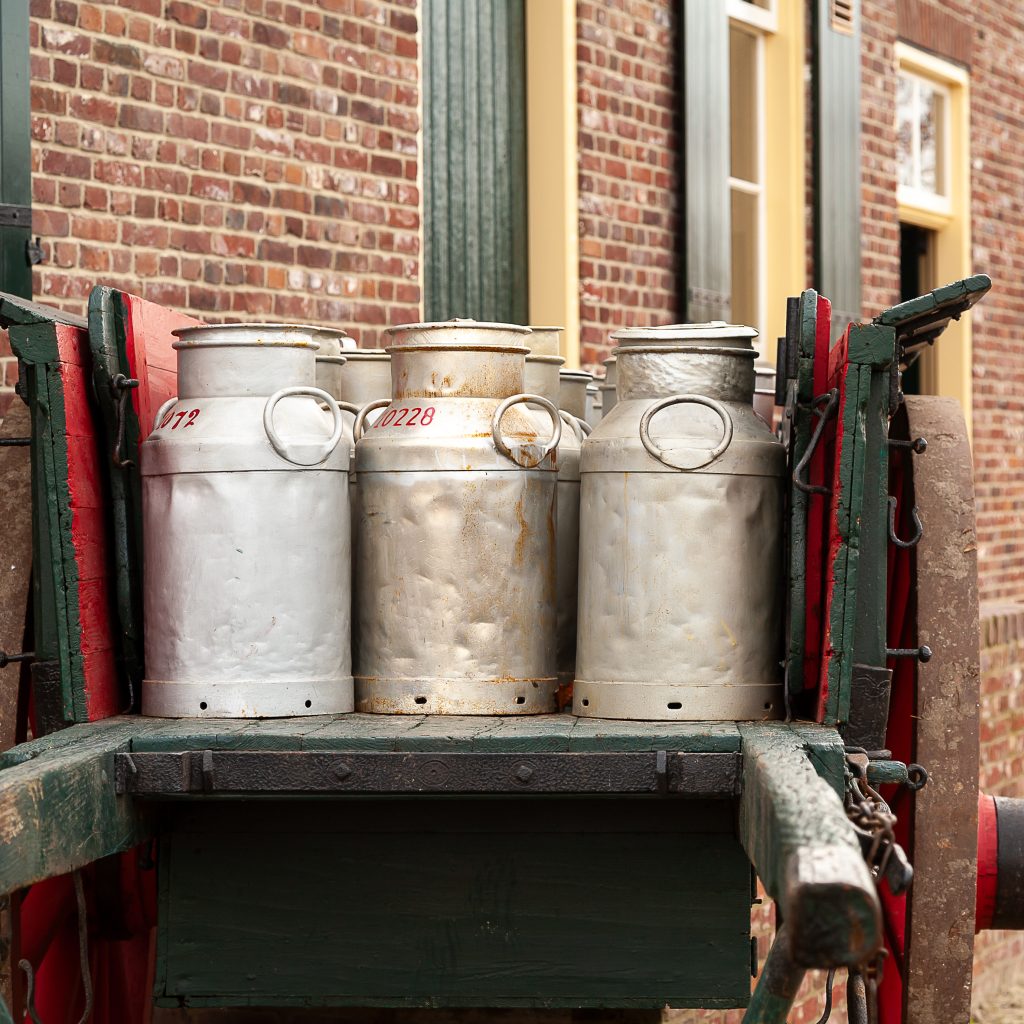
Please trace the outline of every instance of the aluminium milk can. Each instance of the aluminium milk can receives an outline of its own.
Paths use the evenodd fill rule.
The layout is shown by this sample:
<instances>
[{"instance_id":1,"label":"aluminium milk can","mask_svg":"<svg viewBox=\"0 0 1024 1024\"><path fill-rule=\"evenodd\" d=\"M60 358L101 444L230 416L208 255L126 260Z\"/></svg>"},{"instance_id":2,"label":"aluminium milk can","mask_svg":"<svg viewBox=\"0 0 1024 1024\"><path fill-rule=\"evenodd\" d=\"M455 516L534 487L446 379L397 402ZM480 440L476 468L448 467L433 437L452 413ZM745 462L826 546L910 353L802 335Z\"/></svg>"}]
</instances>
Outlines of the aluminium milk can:
<instances>
[{"instance_id":1,"label":"aluminium milk can","mask_svg":"<svg viewBox=\"0 0 1024 1024\"><path fill-rule=\"evenodd\" d=\"M356 348L355 341L344 330L310 325L310 331L313 339L319 346L316 355L316 386L338 399L339 379L346 361L344 357L348 352Z\"/></svg>"},{"instance_id":2,"label":"aluminium milk can","mask_svg":"<svg viewBox=\"0 0 1024 1024\"><path fill-rule=\"evenodd\" d=\"M590 430L563 408L563 428L557 451L558 473L557 496L556 569L557 668L559 681L559 705L568 706L571 700L571 689L575 676L576 644L576 616L579 552L580 453L584 432ZM532 352L526 357L525 387L527 392L540 395L557 405L560 397L560 368L565 360L559 355L561 328L534 327L526 342ZM541 406L531 406L540 420L538 430L545 430L547 417ZM585 397L585 381L582 390Z\"/></svg>"},{"instance_id":3,"label":"aluminium milk can","mask_svg":"<svg viewBox=\"0 0 1024 1024\"><path fill-rule=\"evenodd\" d=\"M617 354L613 353L608 359L604 360L605 376L599 383L601 398L602 417L609 415L617 402Z\"/></svg>"},{"instance_id":4,"label":"aluminium milk can","mask_svg":"<svg viewBox=\"0 0 1024 1024\"><path fill-rule=\"evenodd\" d=\"M587 385L587 413L585 418L588 424L593 428L601 421L603 414L601 386L597 383L591 383Z\"/></svg>"},{"instance_id":5,"label":"aluminium milk can","mask_svg":"<svg viewBox=\"0 0 1024 1024\"><path fill-rule=\"evenodd\" d=\"M745 720L780 716L780 585L784 448L753 410L755 330L718 323L624 330L617 333L618 404L584 443L581 464L581 518L577 669L573 708L578 715L624 719Z\"/></svg>"},{"instance_id":6,"label":"aluminium milk can","mask_svg":"<svg viewBox=\"0 0 1024 1024\"><path fill-rule=\"evenodd\" d=\"M145 678L142 696L143 714L172 717L270 717L334 713L352 710L350 651L350 542L348 490L349 446L344 442L341 413L332 397L314 386L316 344L308 327L236 324L178 330L178 396L160 408L154 430L141 448L144 545ZM332 418L326 420L319 403L327 403Z\"/></svg>"},{"instance_id":7,"label":"aluminium milk can","mask_svg":"<svg viewBox=\"0 0 1024 1024\"><path fill-rule=\"evenodd\" d=\"M391 328L393 396L382 415L362 433L372 404L364 407L355 424L359 507L355 601L360 610L356 670L356 705L360 711L424 714L527 714L554 710L557 684L555 657L555 547L557 451L562 423L556 408L543 397L523 394L527 327L459 320ZM542 405L550 420L542 432L526 402Z\"/></svg>"},{"instance_id":8,"label":"aluminium milk can","mask_svg":"<svg viewBox=\"0 0 1024 1024\"><path fill-rule=\"evenodd\" d=\"M579 420L587 422L587 396L588 386L593 380L593 375L585 371L561 369L559 375L560 379L559 400L560 408Z\"/></svg>"}]
</instances>

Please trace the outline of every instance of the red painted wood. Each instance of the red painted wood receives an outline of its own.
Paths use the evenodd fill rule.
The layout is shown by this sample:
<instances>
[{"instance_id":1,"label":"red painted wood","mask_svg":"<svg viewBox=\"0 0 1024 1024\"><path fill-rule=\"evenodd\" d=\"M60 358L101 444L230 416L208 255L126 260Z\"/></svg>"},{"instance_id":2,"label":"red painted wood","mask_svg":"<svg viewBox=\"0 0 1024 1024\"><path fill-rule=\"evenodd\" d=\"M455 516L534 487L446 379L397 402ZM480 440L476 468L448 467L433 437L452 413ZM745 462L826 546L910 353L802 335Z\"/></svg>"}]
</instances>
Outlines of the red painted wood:
<instances>
[{"instance_id":1,"label":"red painted wood","mask_svg":"<svg viewBox=\"0 0 1024 1024\"><path fill-rule=\"evenodd\" d=\"M140 381L140 386L132 392L132 404L140 423L140 445L151 431L155 414L163 403L177 394L177 359L172 346L175 338L172 332L176 329L202 325L200 321L126 293L121 293L120 298L124 312L126 332L125 347L131 375Z\"/></svg>"},{"instance_id":2,"label":"red painted wood","mask_svg":"<svg viewBox=\"0 0 1024 1024\"><path fill-rule=\"evenodd\" d=\"M822 585L823 589L821 627L822 640L816 717L818 721L824 720L829 696L829 668L837 653L832 645L830 625L837 584L831 570L842 544L842 539L839 528L839 498L842 492L841 463L844 446L842 425L846 399L846 373L848 366L849 327L829 353L826 389L836 388L839 392L837 411L822 437L831 493L826 499L827 509L824 565L822 569Z\"/></svg>"},{"instance_id":3,"label":"red painted wood","mask_svg":"<svg viewBox=\"0 0 1024 1024\"><path fill-rule=\"evenodd\" d=\"M994 797L979 792L978 801L978 865L976 919L975 928L976 932L991 928L996 902L998 875L998 822Z\"/></svg>"}]
</instances>

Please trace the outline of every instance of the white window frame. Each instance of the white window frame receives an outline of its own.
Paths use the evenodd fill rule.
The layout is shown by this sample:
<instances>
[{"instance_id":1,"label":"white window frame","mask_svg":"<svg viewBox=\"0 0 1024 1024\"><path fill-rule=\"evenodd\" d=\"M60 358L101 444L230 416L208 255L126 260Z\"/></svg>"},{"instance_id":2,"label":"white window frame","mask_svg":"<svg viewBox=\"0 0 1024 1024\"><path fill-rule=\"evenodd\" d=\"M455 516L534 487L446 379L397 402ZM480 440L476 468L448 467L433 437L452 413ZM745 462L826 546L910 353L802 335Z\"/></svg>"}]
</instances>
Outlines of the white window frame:
<instances>
[{"instance_id":1,"label":"white window frame","mask_svg":"<svg viewBox=\"0 0 1024 1024\"><path fill-rule=\"evenodd\" d=\"M946 81L923 73L913 66L905 66L901 61L898 67L898 76L910 78L918 83L924 83L942 97L941 110L942 124L939 130L939 141L936 148L937 176L942 183L943 192L934 192L914 186L898 184L898 203L940 215L947 216L952 214L951 173L952 100L951 91ZM912 154L915 164L920 162L920 118L916 117L912 126ZM899 126L897 106L897 131ZM918 166L916 177L920 173Z\"/></svg>"},{"instance_id":2,"label":"white window frame","mask_svg":"<svg viewBox=\"0 0 1024 1024\"><path fill-rule=\"evenodd\" d=\"M767 172L765 118L766 81L764 48L766 35L777 31L776 0L768 0L768 7L760 7L742 0L727 0L730 25L748 33L755 41L756 108L755 112L756 182L730 176L728 180L730 196L734 190L757 197L757 264L756 303L757 323L752 325L760 332L757 344L762 357L767 355L769 346L765 335L767 320L767 251L766 178Z\"/></svg>"}]
</instances>

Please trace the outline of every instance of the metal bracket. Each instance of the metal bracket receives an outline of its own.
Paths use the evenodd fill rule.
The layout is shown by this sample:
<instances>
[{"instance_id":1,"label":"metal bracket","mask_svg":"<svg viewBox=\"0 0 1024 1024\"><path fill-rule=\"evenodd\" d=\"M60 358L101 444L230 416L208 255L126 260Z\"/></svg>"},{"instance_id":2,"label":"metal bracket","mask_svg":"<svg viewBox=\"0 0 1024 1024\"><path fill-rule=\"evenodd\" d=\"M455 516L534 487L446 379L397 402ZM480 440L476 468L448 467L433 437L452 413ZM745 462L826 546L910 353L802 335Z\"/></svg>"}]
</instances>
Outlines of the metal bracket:
<instances>
[{"instance_id":1,"label":"metal bracket","mask_svg":"<svg viewBox=\"0 0 1024 1024\"><path fill-rule=\"evenodd\" d=\"M838 388L833 388L829 392L814 399L812 404L814 413L819 417L805 452L793 470L793 483L802 491L809 494L831 494L831 488L821 485L812 485L803 478L803 474L806 470L820 440L827 422L837 412L839 393Z\"/></svg>"},{"instance_id":2,"label":"metal bracket","mask_svg":"<svg viewBox=\"0 0 1024 1024\"><path fill-rule=\"evenodd\" d=\"M896 648L894 649L886 648L886 658L899 658L904 657L915 658L921 663L926 663L931 660L933 653L932 649L926 643L917 648Z\"/></svg>"},{"instance_id":3,"label":"metal bracket","mask_svg":"<svg viewBox=\"0 0 1024 1024\"><path fill-rule=\"evenodd\" d=\"M38 235L33 242L31 238L25 241L26 258L30 266L34 266L44 262L46 258L46 254Z\"/></svg>"},{"instance_id":4,"label":"metal bracket","mask_svg":"<svg viewBox=\"0 0 1024 1024\"><path fill-rule=\"evenodd\" d=\"M917 506L912 507L911 516L915 529L914 535L909 540L902 540L897 536L895 523L897 507L897 498L891 495L888 499L889 512L888 517L888 533L890 542L901 549L908 549L917 545L923 537L923 526Z\"/></svg>"},{"instance_id":5,"label":"metal bracket","mask_svg":"<svg viewBox=\"0 0 1024 1024\"><path fill-rule=\"evenodd\" d=\"M915 454L925 454L928 444L927 439L923 437L919 437L913 440L906 440L889 438L887 441L888 446L892 448L908 448Z\"/></svg>"},{"instance_id":6,"label":"metal bracket","mask_svg":"<svg viewBox=\"0 0 1024 1024\"><path fill-rule=\"evenodd\" d=\"M657 751L610 753L570 752L529 754L414 752L225 751L207 750L176 752L136 752L115 754L114 785L117 793L155 797L187 794L372 793L641 793L685 798L720 799L738 797L741 785L741 755L737 752L683 752Z\"/></svg>"},{"instance_id":7,"label":"metal bracket","mask_svg":"<svg viewBox=\"0 0 1024 1024\"><path fill-rule=\"evenodd\" d=\"M112 460L115 466L120 469L126 469L134 465L134 460L123 458L121 453L123 448L126 426L127 403L130 391L139 387L139 379L129 378L122 373L116 373L111 381L111 390L116 397L117 407L116 418L117 432L112 454Z\"/></svg>"}]
</instances>

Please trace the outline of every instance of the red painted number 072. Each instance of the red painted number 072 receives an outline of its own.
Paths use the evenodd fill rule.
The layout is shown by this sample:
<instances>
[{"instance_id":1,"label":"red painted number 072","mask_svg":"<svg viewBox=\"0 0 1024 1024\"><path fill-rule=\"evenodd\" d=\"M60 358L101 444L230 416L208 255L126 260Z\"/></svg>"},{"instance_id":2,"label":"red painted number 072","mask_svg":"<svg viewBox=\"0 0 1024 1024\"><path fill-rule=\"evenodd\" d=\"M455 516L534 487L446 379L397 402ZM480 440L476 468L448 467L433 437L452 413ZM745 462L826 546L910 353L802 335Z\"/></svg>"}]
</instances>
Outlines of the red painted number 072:
<instances>
[{"instance_id":1,"label":"red painted number 072","mask_svg":"<svg viewBox=\"0 0 1024 1024\"><path fill-rule=\"evenodd\" d=\"M188 427L194 424L200 413L200 409L185 410L176 412L173 409L168 412L159 425L160 430L173 422L170 429L175 430L180 426Z\"/></svg>"},{"instance_id":2,"label":"red painted number 072","mask_svg":"<svg viewBox=\"0 0 1024 1024\"><path fill-rule=\"evenodd\" d=\"M375 428L390 426L403 426L408 427L429 425L433 420L435 413L435 407L413 407L396 410L389 410L374 424Z\"/></svg>"}]
</instances>

